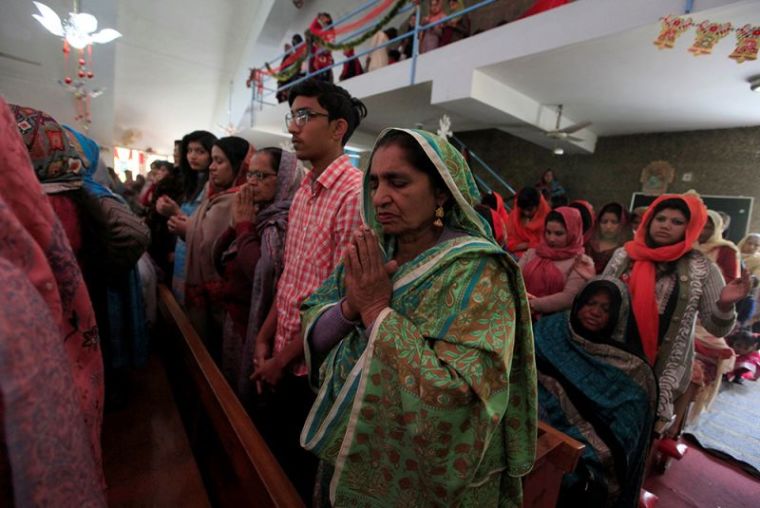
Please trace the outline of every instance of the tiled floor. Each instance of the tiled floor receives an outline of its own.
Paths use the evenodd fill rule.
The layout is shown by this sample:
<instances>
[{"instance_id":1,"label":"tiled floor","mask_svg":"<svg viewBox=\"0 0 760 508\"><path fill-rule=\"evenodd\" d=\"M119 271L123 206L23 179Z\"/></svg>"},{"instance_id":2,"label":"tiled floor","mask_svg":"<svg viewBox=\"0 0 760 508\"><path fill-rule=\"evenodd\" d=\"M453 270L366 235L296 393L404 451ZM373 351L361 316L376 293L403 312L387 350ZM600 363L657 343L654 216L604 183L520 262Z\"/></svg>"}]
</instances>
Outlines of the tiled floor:
<instances>
[{"instance_id":1,"label":"tiled floor","mask_svg":"<svg viewBox=\"0 0 760 508\"><path fill-rule=\"evenodd\" d=\"M205 507L210 506L201 478L195 462L161 362L155 355L144 370L132 372L129 381L130 390L127 407L106 414L103 429L103 444L104 466L108 487L108 499L110 507Z\"/></svg>"}]
</instances>

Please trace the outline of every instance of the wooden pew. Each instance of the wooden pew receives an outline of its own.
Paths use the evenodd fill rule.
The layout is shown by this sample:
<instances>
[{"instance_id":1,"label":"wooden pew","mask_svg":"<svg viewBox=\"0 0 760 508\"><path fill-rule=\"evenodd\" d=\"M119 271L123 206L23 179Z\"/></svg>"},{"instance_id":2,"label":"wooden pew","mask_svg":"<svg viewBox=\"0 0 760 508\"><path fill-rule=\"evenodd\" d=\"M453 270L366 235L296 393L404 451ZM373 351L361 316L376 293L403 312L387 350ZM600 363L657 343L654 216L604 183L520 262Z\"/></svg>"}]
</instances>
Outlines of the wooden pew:
<instances>
[{"instance_id":1,"label":"wooden pew","mask_svg":"<svg viewBox=\"0 0 760 508\"><path fill-rule=\"evenodd\" d=\"M536 461L533 469L523 480L524 500L522 505L526 508L554 508L557 503L562 479L565 474L573 471L584 449L584 445L543 422L538 421L538 437L536 453Z\"/></svg>"},{"instance_id":2,"label":"wooden pew","mask_svg":"<svg viewBox=\"0 0 760 508\"><path fill-rule=\"evenodd\" d=\"M175 395L187 427L190 441L214 504L221 506L303 507L303 503L213 360L171 292L166 286L160 285L158 290L161 320L158 337L163 343L167 367L175 386ZM585 446L543 422L539 422L535 468L523 479L524 493L524 507L529 508L547 508L556 506L563 475L573 471Z\"/></svg>"},{"instance_id":3,"label":"wooden pew","mask_svg":"<svg viewBox=\"0 0 760 508\"><path fill-rule=\"evenodd\" d=\"M195 457L214 506L303 507L303 502L209 354L205 346L171 292L165 285L158 288L160 313L159 332L156 336L162 349L169 375Z\"/></svg>"}]
</instances>

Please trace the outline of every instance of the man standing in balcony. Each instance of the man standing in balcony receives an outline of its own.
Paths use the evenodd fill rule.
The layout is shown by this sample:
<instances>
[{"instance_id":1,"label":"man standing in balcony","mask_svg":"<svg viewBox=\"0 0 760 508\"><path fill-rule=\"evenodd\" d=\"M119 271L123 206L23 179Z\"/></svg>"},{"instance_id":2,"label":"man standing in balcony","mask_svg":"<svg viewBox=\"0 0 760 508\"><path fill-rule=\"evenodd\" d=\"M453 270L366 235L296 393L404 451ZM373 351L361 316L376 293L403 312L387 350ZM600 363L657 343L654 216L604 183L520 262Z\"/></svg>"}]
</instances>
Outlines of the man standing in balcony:
<instances>
[{"instance_id":1,"label":"man standing in balcony","mask_svg":"<svg viewBox=\"0 0 760 508\"><path fill-rule=\"evenodd\" d=\"M341 259L352 232L361 224L360 209L362 174L344 153L344 146L367 112L363 103L338 86L323 81L311 79L292 87L289 97L290 111L285 118L298 159L311 163L312 168L295 194L289 214L289 223L284 256L284 270L278 284L274 309L256 339L253 380L268 385L276 390L265 416L267 421L263 427L272 429L269 443L278 459L308 505L316 472L317 458L299 447L299 435L314 399L307 377L308 371L304 361L299 309L302 302L327 279Z\"/></svg>"}]
</instances>

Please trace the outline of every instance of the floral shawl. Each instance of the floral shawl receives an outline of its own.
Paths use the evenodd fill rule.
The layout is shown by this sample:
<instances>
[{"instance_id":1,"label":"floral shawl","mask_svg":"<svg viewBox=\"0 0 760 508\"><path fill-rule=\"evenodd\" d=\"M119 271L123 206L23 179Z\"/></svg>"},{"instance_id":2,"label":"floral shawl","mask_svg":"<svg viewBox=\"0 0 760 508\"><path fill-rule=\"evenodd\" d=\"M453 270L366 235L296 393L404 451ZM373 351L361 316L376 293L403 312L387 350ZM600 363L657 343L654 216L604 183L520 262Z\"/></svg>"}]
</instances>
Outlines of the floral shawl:
<instances>
[{"instance_id":1,"label":"floral shawl","mask_svg":"<svg viewBox=\"0 0 760 508\"><path fill-rule=\"evenodd\" d=\"M521 476L529 472L534 462L536 438L536 377L530 316L523 282L516 264L496 245L488 225L473 208L481 198L465 160L447 141L425 131L400 129L412 136L434 163L456 202L444 219L447 227L465 234L440 243L401 266L393 276L392 304L377 317L369 334L358 326L323 358L313 355L306 340L305 351L311 381L319 385L319 393L302 432L301 443L334 469L329 496L334 506L522 506ZM343 264L302 306L302 327L307 338L314 323L325 310L338 303L345 293ZM393 257L395 238L384 236L372 207L368 170L364 177L363 221L375 230L388 257Z\"/></svg>"},{"instance_id":2,"label":"floral shawl","mask_svg":"<svg viewBox=\"0 0 760 508\"><path fill-rule=\"evenodd\" d=\"M60 160L60 153L66 154L66 161L77 154L67 142L62 130L54 129L54 120L41 112L15 106L10 110L0 97L0 176L4 184L0 188L0 257L7 259L27 276L46 304L54 321L60 328L59 338L67 357L74 389L79 399L81 414L97 475L102 484L100 433L101 429L104 391L103 366L95 317L86 286L64 230L38 182L50 167L62 168L52 160ZM28 151L33 146L40 146L32 132L42 135L48 127L54 132L53 139L64 144L51 153L49 161L44 160L43 151L34 149L33 165ZM66 454L49 450L44 456L64 458ZM19 130L29 133L22 141ZM35 118L43 122L44 127L34 123ZM32 334L25 338L34 341L37 337ZM32 439L43 440L36 432ZM16 128L19 120L24 124Z\"/></svg>"},{"instance_id":3,"label":"floral shawl","mask_svg":"<svg viewBox=\"0 0 760 508\"><path fill-rule=\"evenodd\" d=\"M539 413L542 420L586 445L578 465L573 472L563 478L560 504L564 506L605 506L636 507L656 413L657 383L654 373L644 357L639 354L635 336L630 336L630 304L627 288L620 280L612 278L597 278L592 280L576 298L572 315L577 315L582 296L604 285L619 301L616 323L607 337L583 337L573 327L570 312L551 315L538 321L534 326L537 367L539 371Z\"/></svg>"}]
</instances>

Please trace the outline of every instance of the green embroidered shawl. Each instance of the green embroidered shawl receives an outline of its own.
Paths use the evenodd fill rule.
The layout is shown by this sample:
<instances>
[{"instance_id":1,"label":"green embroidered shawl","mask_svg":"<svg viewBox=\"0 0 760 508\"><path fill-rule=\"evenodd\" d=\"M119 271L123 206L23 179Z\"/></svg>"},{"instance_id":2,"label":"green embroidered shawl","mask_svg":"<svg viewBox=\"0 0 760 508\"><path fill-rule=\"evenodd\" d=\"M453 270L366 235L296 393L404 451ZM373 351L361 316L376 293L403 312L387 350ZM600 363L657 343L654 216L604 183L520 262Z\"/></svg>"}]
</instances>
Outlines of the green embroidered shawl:
<instances>
[{"instance_id":1,"label":"green embroidered shawl","mask_svg":"<svg viewBox=\"0 0 760 508\"><path fill-rule=\"evenodd\" d=\"M301 436L302 445L334 467L329 500L336 506L522 506L521 476L530 471L535 457L536 429L536 373L530 317L522 278L516 264L495 244L489 226L473 208L480 196L469 168L459 152L441 138L424 131L403 130L413 136L437 167L456 203L444 218L447 227L467 234L441 243L401 266L393 277L392 304L378 316L369 335L359 326L321 358L305 348L312 382L320 389ZM343 265L302 306L302 326L306 337L321 314L344 297ZM377 232L389 259L393 255L395 239L383 236L371 202L368 170L364 178L363 221Z\"/></svg>"}]
</instances>

